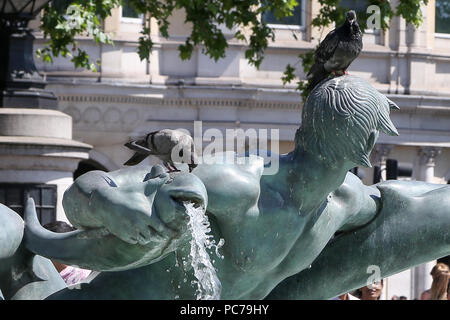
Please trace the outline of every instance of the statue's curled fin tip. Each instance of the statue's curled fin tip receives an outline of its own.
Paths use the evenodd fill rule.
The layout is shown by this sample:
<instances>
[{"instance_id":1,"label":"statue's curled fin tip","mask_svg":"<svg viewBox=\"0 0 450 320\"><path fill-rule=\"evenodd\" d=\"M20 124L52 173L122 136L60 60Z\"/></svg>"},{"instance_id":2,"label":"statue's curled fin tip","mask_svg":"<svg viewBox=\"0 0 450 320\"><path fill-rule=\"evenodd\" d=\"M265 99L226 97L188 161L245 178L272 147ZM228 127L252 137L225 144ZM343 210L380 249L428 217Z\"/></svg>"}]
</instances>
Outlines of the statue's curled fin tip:
<instances>
[{"instance_id":1,"label":"statue's curled fin tip","mask_svg":"<svg viewBox=\"0 0 450 320\"><path fill-rule=\"evenodd\" d=\"M392 100L388 99L387 98L389 105L390 109L396 110L400 110L400 109Z\"/></svg>"},{"instance_id":2,"label":"statue's curled fin tip","mask_svg":"<svg viewBox=\"0 0 450 320\"><path fill-rule=\"evenodd\" d=\"M367 155L363 154L365 155L362 155L357 164L358 164L365 167L370 168L372 167L372 165Z\"/></svg>"},{"instance_id":3,"label":"statue's curled fin tip","mask_svg":"<svg viewBox=\"0 0 450 320\"><path fill-rule=\"evenodd\" d=\"M380 117L381 131L382 131L386 134L392 136L399 136L399 134L392 121L389 117Z\"/></svg>"},{"instance_id":4,"label":"statue's curled fin tip","mask_svg":"<svg viewBox=\"0 0 450 320\"><path fill-rule=\"evenodd\" d=\"M56 233L42 227L38 219L34 201L32 198L28 198L24 214L25 227L24 238L25 247L33 253L49 258L60 256L61 250L66 249L70 246L62 247L58 246L58 242L63 241L70 243L71 239L76 239L84 231L80 230L77 230L64 233Z\"/></svg>"},{"instance_id":5,"label":"statue's curled fin tip","mask_svg":"<svg viewBox=\"0 0 450 320\"><path fill-rule=\"evenodd\" d=\"M24 220L25 224L35 224L36 222L39 223L36 210L35 207L35 203L33 198L31 197L29 197L26 202L26 205L24 215Z\"/></svg>"},{"instance_id":6,"label":"statue's curled fin tip","mask_svg":"<svg viewBox=\"0 0 450 320\"><path fill-rule=\"evenodd\" d=\"M389 135L394 136L399 136L399 134L396 128L394 126L389 133Z\"/></svg>"}]
</instances>

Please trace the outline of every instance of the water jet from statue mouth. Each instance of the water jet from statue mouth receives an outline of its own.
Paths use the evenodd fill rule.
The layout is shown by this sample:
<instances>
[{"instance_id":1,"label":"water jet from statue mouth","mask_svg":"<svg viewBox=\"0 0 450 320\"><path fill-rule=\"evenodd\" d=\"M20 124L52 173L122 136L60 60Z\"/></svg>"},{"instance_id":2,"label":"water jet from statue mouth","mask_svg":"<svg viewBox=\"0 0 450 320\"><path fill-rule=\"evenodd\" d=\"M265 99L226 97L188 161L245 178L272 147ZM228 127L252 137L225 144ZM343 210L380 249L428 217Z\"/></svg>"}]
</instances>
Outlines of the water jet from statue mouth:
<instances>
[{"instance_id":1,"label":"water jet from statue mouth","mask_svg":"<svg viewBox=\"0 0 450 320\"><path fill-rule=\"evenodd\" d=\"M184 205L183 203L187 202L193 204L195 208L200 208L200 207L204 208L204 199L199 195L195 193L189 192L181 192L183 193L175 192L171 192L170 197L172 201L176 203L176 205L183 209L184 212Z\"/></svg>"}]
</instances>

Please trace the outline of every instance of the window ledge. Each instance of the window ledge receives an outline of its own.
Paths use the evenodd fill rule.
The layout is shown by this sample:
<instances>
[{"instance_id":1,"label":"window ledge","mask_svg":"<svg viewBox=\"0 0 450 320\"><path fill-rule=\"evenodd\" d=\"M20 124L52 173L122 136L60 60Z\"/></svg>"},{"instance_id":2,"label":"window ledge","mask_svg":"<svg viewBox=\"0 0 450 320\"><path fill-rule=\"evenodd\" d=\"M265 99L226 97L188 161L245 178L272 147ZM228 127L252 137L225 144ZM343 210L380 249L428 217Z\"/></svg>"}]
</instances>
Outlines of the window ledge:
<instances>
[{"instance_id":1,"label":"window ledge","mask_svg":"<svg viewBox=\"0 0 450 320\"><path fill-rule=\"evenodd\" d=\"M286 30L290 30L301 31L305 30L305 26L296 25L292 25L276 24L268 24L267 26L273 29Z\"/></svg>"},{"instance_id":2,"label":"window ledge","mask_svg":"<svg viewBox=\"0 0 450 320\"><path fill-rule=\"evenodd\" d=\"M143 18L135 18L121 17L120 20L121 23L136 24L140 24L140 26L143 22Z\"/></svg>"},{"instance_id":3,"label":"window ledge","mask_svg":"<svg viewBox=\"0 0 450 320\"><path fill-rule=\"evenodd\" d=\"M435 33L435 38L439 38L450 39L450 33Z\"/></svg>"},{"instance_id":4,"label":"window ledge","mask_svg":"<svg viewBox=\"0 0 450 320\"><path fill-rule=\"evenodd\" d=\"M369 28L364 31L367 35L368 34L380 35L380 29L369 29Z\"/></svg>"}]
</instances>

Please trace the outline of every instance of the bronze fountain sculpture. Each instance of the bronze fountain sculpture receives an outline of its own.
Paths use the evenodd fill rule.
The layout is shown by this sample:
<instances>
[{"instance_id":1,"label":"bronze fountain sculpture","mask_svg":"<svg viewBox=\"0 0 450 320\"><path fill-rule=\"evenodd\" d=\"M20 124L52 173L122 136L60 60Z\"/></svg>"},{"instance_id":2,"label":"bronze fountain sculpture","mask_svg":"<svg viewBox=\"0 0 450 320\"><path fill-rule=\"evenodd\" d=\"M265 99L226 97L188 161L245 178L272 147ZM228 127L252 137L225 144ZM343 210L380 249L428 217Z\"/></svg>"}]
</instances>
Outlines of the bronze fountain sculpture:
<instances>
[{"instance_id":1,"label":"bronze fountain sculpture","mask_svg":"<svg viewBox=\"0 0 450 320\"><path fill-rule=\"evenodd\" d=\"M196 299L202 279L193 263L195 254L206 256L206 252L216 248L219 256L208 266L217 274L204 280L210 282L214 292L200 297L227 299L328 299L367 284L369 266L378 266L382 278L422 263L450 254L450 186L411 181L388 181L367 187L348 170L356 166L370 166L369 156L380 132L390 135L398 134L388 114L399 107L364 80L353 76L344 75L322 81L312 90L303 108L302 123L296 134L294 151L279 157L279 169L274 175L263 175L266 168L261 157L233 155L231 162L203 163L180 172L167 172L161 165L133 167L110 172L92 171L80 176L64 194L63 203L66 216L78 230L61 234L46 230L39 224L33 200L28 199L24 220L8 207L0 204L0 299ZM87 283L67 288L49 259L98 271ZM7 24L23 31L23 45L31 55L31 39L23 27L47 1L41 0L21 1L20 19ZM33 77L38 73L34 68L28 68L26 82L40 93L37 102L52 107L57 98L39 92L42 85ZM195 229L191 226L194 218L200 218L197 227L202 229L204 250L193 254ZM15 89L22 82L13 71L5 84ZM335 63L341 67L339 55L323 61L325 67ZM9 4L1 10L17 9ZM22 102L7 95L4 99ZM212 246L213 240L222 246ZM355 20L354 14L347 19Z\"/></svg>"},{"instance_id":2,"label":"bronze fountain sculpture","mask_svg":"<svg viewBox=\"0 0 450 320\"><path fill-rule=\"evenodd\" d=\"M386 181L373 186L366 186L348 170L356 165L370 166L369 156L380 131L390 135L398 134L388 114L399 107L359 77L345 75L322 81L309 96L304 106L301 126L296 133L294 151L281 156L278 173L274 175L263 175L264 163L257 158L246 163L199 164L192 172L167 173L162 166L128 168L108 173L93 170L79 177L64 195L63 204L68 219L79 230L64 234L56 234L42 228L37 221L33 201L29 200L25 215L25 225L8 207L0 206L1 234L7 241L0 241L0 288L5 299L35 298L66 299L195 299L196 289L191 282L195 279L192 269L188 264L191 235L187 227L188 221L183 203L190 203L209 218L212 236L217 240L222 238L226 241L220 251L224 259L215 259L214 266L221 283L220 299L328 299L366 284L369 266L377 265L382 278L450 253L450 186L411 181ZM91 281L71 290L59 282L48 261L41 256L101 272ZM14 277L16 269L23 269L22 277Z\"/></svg>"}]
</instances>

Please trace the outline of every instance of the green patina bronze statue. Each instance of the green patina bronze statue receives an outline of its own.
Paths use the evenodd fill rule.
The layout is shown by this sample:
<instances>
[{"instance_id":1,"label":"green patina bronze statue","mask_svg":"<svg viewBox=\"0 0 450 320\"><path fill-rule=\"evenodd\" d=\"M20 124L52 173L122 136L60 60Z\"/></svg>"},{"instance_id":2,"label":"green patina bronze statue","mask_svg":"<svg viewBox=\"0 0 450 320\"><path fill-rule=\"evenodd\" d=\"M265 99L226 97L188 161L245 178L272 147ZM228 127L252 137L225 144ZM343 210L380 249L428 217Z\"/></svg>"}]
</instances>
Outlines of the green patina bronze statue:
<instances>
[{"instance_id":1,"label":"green patina bronze statue","mask_svg":"<svg viewBox=\"0 0 450 320\"><path fill-rule=\"evenodd\" d=\"M65 234L55 234L39 226L31 199L26 210L25 224L6 207L0 206L0 219L7 219L6 223L0 223L0 237L6 237L0 243L0 288L5 299L29 298L72 299L195 299L197 289L191 283L195 278L190 266L182 262L189 260L190 236L187 226L188 220L183 203L191 202L209 217L212 234L216 241L222 238L226 241L220 251L224 259L216 258L214 263L221 286L221 299L328 299L367 284L371 265L378 267L382 278L450 253L450 186L411 181L386 181L373 186L366 186L348 170L356 166L370 166L369 156L380 131L390 135L398 135L389 117L390 110L399 108L362 79L346 75L321 82L308 97L303 110L302 123L296 134L294 151L279 157L279 171L274 175L264 175L264 162L257 156L244 164L232 163L200 164L191 172L167 174L162 166L128 168L109 173L93 171L79 177L64 195L63 204L68 219L79 230ZM101 271L95 278L75 289L62 288L55 278L56 271L50 267L45 259L39 261L16 257L32 256L29 252L64 263ZM14 284L14 270L28 265L29 275L19 284ZM36 275L37 266L48 271L46 277ZM39 280L49 285L36 288L31 285ZM29 295L19 295L25 290Z\"/></svg>"}]
</instances>

